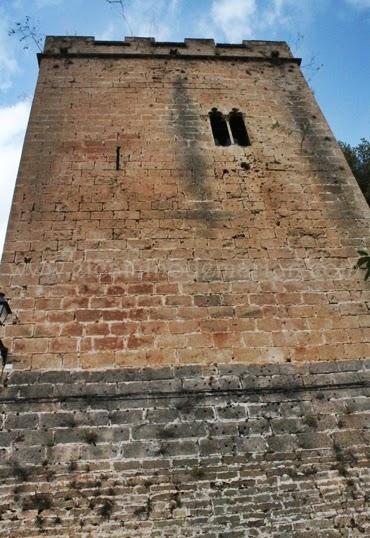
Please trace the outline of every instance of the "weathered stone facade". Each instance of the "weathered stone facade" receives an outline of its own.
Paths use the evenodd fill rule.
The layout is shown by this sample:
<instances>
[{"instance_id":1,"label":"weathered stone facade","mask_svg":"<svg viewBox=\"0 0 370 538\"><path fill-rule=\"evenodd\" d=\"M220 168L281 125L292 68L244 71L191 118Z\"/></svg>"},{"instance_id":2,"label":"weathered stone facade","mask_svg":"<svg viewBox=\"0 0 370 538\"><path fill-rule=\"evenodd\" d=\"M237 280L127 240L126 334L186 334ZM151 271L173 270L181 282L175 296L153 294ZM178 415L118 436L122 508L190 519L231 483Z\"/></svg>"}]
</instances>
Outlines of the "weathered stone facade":
<instances>
[{"instance_id":1,"label":"weathered stone facade","mask_svg":"<svg viewBox=\"0 0 370 538\"><path fill-rule=\"evenodd\" d=\"M22 372L13 374L1 396L1 405L6 411L0 441L8 458L1 461L0 514L0 535L11 537L51 536L66 537L190 537L329 538L370 536L369 502L370 497L369 444L369 361L347 361L334 363L319 363L298 367L289 365L196 367L109 370L105 372Z\"/></svg>"},{"instance_id":2,"label":"weathered stone facade","mask_svg":"<svg viewBox=\"0 0 370 538\"><path fill-rule=\"evenodd\" d=\"M21 163L1 272L1 285L10 295L20 323L4 330L17 369L95 368L198 363L265 362L354 359L369 356L369 290L353 267L357 248L366 244L370 211L302 75L298 64L284 43L249 42L233 46L215 46L211 41L187 40L185 44L165 44L143 39L130 39L122 43L97 42L89 38L47 39ZM244 113L252 146L215 146L208 115L213 106L226 114L236 107ZM116 170L117 147L120 152L120 170Z\"/></svg>"},{"instance_id":3,"label":"weathered stone facade","mask_svg":"<svg viewBox=\"0 0 370 538\"><path fill-rule=\"evenodd\" d=\"M0 272L0 287L10 298L15 317L0 331L14 370L4 372L0 394L0 535L11 538L45 536L72 537L347 538L370 536L369 348L370 336L369 287L354 268L357 249L367 247L370 211L300 71L299 64L285 43L249 41L239 45L215 45L211 40L187 40L183 43L157 43L151 39L131 38L119 43L100 42L90 38L48 38L40 62L40 73L26 138ZM243 113L251 145L215 146L209 114L214 107L226 115L236 108Z\"/></svg>"}]
</instances>

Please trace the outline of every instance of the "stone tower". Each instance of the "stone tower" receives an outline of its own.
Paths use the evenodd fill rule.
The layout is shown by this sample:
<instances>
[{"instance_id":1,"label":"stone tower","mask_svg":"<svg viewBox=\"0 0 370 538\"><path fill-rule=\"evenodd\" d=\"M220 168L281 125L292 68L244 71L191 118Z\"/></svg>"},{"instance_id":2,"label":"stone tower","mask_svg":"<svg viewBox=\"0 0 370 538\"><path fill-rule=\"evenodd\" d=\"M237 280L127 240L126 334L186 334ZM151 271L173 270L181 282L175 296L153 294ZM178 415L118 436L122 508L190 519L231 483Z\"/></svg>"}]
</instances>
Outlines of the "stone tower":
<instances>
[{"instance_id":1,"label":"stone tower","mask_svg":"<svg viewBox=\"0 0 370 538\"><path fill-rule=\"evenodd\" d=\"M14 315L0 333L9 351L9 365L2 377L0 531L2 536L205 537L370 537L369 496L368 376L370 343L369 287L353 268L357 249L366 247L370 212L339 148L300 71L299 63L284 42L246 41L231 46L192 38L178 44L131 37L122 42L97 41L89 37L48 37L40 60L40 72L18 177L0 273L1 290L8 295Z\"/></svg>"}]
</instances>

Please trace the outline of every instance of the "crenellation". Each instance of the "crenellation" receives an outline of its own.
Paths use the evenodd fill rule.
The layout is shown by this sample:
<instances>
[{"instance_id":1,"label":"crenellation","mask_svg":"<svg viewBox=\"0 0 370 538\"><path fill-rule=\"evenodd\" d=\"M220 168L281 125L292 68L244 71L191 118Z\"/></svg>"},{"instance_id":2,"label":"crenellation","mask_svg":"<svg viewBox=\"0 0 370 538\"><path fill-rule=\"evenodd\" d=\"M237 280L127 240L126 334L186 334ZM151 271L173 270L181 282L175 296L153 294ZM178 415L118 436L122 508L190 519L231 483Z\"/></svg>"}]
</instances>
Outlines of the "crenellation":
<instances>
[{"instance_id":1,"label":"crenellation","mask_svg":"<svg viewBox=\"0 0 370 538\"><path fill-rule=\"evenodd\" d=\"M93 57L97 56L108 57L112 60L116 57L136 55L165 56L169 58L204 57L219 59L225 58L240 59L269 60L275 62L288 61L300 63L299 59L294 58L287 44L279 41L244 41L238 44L217 43L212 39L203 39L187 38L182 42L165 42L157 41L153 38L133 37L127 37L122 41L99 41L92 37L47 36L45 43L44 51L39 56L39 61L48 57L76 57L80 55Z\"/></svg>"}]
</instances>

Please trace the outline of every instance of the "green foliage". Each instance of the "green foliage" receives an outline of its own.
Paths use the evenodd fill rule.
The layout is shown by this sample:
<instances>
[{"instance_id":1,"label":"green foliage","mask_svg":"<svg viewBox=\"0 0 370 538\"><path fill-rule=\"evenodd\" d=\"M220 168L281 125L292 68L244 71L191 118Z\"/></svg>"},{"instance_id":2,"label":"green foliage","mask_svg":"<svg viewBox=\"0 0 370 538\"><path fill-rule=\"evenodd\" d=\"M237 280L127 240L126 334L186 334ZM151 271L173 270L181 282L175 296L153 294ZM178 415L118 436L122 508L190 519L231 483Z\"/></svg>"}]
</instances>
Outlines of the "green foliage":
<instances>
[{"instance_id":1,"label":"green foliage","mask_svg":"<svg viewBox=\"0 0 370 538\"><path fill-rule=\"evenodd\" d=\"M311 428L316 428L318 425L318 420L316 416L312 415L306 415L304 418L304 420L305 424Z\"/></svg>"},{"instance_id":2,"label":"green foliage","mask_svg":"<svg viewBox=\"0 0 370 538\"><path fill-rule=\"evenodd\" d=\"M359 250L358 253L360 257L355 266L355 268L358 268L364 271L365 271L365 275L363 279L368 280L370 276L370 257L369 253L363 250Z\"/></svg>"},{"instance_id":3,"label":"green foliage","mask_svg":"<svg viewBox=\"0 0 370 538\"><path fill-rule=\"evenodd\" d=\"M31 473L30 470L25 467L24 467L16 460L10 462L11 471L16 478L20 481L25 482L29 479Z\"/></svg>"},{"instance_id":4,"label":"green foliage","mask_svg":"<svg viewBox=\"0 0 370 538\"><path fill-rule=\"evenodd\" d=\"M204 470L200 467L195 467L191 470L191 474L194 479L202 479L204 478L206 474Z\"/></svg>"},{"instance_id":5,"label":"green foliage","mask_svg":"<svg viewBox=\"0 0 370 538\"><path fill-rule=\"evenodd\" d=\"M340 141L339 144L350 167L369 205L370 205L370 142L366 139L364 137L358 145L353 147L349 144Z\"/></svg>"},{"instance_id":6,"label":"green foliage","mask_svg":"<svg viewBox=\"0 0 370 538\"><path fill-rule=\"evenodd\" d=\"M106 499L101 507L99 511L100 512L100 516L105 519L110 519L111 516L113 511L113 504L111 500L107 499Z\"/></svg>"},{"instance_id":7,"label":"green foliage","mask_svg":"<svg viewBox=\"0 0 370 538\"><path fill-rule=\"evenodd\" d=\"M96 446L96 443L98 439L97 433L93 431L86 431L85 433L84 431L84 436L83 436L86 443Z\"/></svg>"},{"instance_id":8,"label":"green foliage","mask_svg":"<svg viewBox=\"0 0 370 538\"><path fill-rule=\"evenodd\" d=\"M367 139L363 138L359 144L353 147L349 144L340 141L339 144L350 167L369 205L370 205L370 143ZM358 250L359 258L354 268L362 269L365 273L364 278L366 282L370 277L370 256L368 252L364 250Z\"/></svg>"},{"instance_id":9,"label":"green foliage","mask_svg":"<svg viewBox=\"0 0 370 538\"><path fill-rule=\"evenodd\" d=\"M52 499L50 495L45 493L37 493L30 496L25 499L23 503L23 510L38 510L38 515L45 510L49 510L52 506Z\"/></svg>"}]
</instances>

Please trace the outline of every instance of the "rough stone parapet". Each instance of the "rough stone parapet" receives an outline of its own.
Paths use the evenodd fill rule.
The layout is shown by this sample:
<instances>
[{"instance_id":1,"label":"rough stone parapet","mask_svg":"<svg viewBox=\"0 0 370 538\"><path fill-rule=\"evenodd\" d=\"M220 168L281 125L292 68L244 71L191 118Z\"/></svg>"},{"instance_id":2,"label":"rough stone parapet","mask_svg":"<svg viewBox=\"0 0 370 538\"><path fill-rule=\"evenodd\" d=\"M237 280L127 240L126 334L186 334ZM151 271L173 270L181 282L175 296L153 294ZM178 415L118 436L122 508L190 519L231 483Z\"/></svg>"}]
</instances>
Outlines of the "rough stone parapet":
<instances>
[{"instance_id":1,"label":"rough stone parapet","mask_svg":"<svg viewBox=\"0 0 370 538\"><path fill-rule=\"evenodd\" d=\"M48 36L46 39L43 54L47 56L54 55L62 56L79 55L115 55L119 56L140 55L180 57L207 56L219 59L231 57L278 60L288 60L300 62L300 59L294 59L289 47L284 41L268 41L244 40L238 44L215 43L214 39L200 39L188 38L181 42L163 42L157 41L153 38L133 37L126 37L124 41L98 41L94 37L64 36Z\"/></svg>"}]
</instances>

